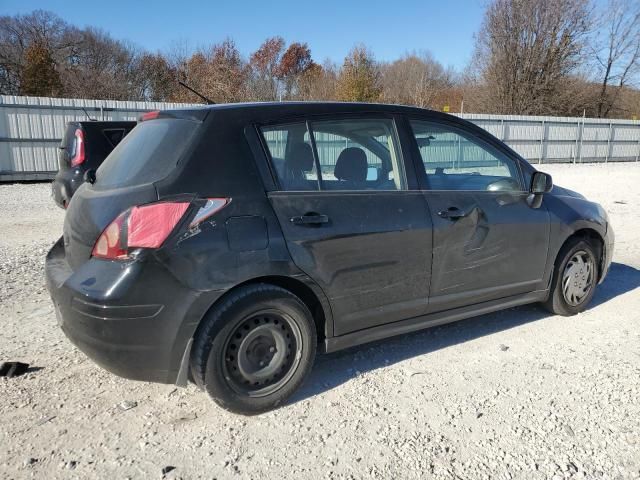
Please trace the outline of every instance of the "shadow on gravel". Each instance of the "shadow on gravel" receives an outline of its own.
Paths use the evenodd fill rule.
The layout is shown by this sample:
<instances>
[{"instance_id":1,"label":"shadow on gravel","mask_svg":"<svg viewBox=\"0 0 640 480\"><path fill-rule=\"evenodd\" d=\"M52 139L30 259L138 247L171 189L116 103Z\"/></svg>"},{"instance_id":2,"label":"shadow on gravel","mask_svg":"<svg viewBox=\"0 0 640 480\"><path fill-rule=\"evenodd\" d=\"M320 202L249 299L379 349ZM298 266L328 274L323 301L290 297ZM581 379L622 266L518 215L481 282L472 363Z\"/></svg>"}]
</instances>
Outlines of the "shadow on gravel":
<instances>
[{"instance_id":1,"label":"shadow on gravel","mask_svg":"<svg viewBox=\"0 0 640 480\"><path fill-rule=\"evenodd\" d=\"M413 357L433 352L441 349L542 319L550 315L547 311L536 305L526 305L449 324L368 344L332 354L318 356L313 371L304 386L291 398L290 403L295 403L333 388L352 379L360 372L372 371ZM597 289L590 307L594 308L620 295L640 287L640 270L620 263L613 263L606 279Z\"/></svg>"}]
</instances>

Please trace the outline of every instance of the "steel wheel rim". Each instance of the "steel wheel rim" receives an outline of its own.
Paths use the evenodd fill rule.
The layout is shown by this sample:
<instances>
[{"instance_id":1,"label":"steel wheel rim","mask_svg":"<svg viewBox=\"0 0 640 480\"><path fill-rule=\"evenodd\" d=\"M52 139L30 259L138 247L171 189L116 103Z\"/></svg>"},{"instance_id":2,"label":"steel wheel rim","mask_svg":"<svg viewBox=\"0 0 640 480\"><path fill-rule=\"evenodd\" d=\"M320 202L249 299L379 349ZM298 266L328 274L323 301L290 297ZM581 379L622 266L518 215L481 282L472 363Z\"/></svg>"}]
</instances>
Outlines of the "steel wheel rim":
<instances>
[{"instance_id":1,"label":"steel wheel rim","mask_svg":"<svg viewBox=\"0 0 640 480\"><path fill-rule=\"evenodd\" d=\"M276 310L262 310L244 318L227 338L223 351L222 363L224 376L231 388L237 393L251 397L261 397L274 393L285 385L296 371L301 359L302 339L300 329L294 320L288 315Z\"/></svg>"},{"instance_id":2,"label":"steel wheel rim","mask_svg":"<svg viewBox=\"0 0 640 480\"><path fill-rule=\"evenodd\" d=\"M594 272L594 262L592 256L584 250L580 250L572 255L565 267L562 278L562 290L565 301L572 306L577 306L584 302L593 286Z\"/></svg>"}]
</instances>

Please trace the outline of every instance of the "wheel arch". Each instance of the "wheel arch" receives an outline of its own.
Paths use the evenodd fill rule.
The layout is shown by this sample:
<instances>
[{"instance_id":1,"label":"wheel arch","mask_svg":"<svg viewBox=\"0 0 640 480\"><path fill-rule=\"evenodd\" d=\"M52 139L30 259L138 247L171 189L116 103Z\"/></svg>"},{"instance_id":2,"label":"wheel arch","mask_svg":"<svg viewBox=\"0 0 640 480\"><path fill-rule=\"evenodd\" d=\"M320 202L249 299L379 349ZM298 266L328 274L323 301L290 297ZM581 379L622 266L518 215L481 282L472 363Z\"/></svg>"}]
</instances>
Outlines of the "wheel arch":
<instances>
[{"instance_id":1,"label":"wheel arch","mask_svg":"<svg viewBox=\"0 0 640 480\"><path fill-rule=\"evenodd\" d=\"M323 344L326 338L332 336L332 318L329 304L323 292L306 276L298 276L294 277L283 275L269 275L267 276L261 276L249 279L234 286L228 290L221 296L211 303L200 319L192 337L195 337L203 320L210 311L239 289L247 286L261 283L273 285L287 290L298 297L309 309L313 316L316 327L316 331L319 345Z\"/></svg>"},{"instance_id":2,"label":"wheel arch","mask_svg":"<svg viewBox=\"0 0 640 480\"><path fill-rule=\"evenodd\" d=\"M584 239L588 241L596 248L596 252L598 265L598 282L604 273L604 262L606 257L604 249L605 249L605 242L603 237L599 231L591 227L582 227L572 232L564 241L556 253L554 261L554 269L557 265L560 254L568 243L577 239Z\"/></svg>"}]
</instances>

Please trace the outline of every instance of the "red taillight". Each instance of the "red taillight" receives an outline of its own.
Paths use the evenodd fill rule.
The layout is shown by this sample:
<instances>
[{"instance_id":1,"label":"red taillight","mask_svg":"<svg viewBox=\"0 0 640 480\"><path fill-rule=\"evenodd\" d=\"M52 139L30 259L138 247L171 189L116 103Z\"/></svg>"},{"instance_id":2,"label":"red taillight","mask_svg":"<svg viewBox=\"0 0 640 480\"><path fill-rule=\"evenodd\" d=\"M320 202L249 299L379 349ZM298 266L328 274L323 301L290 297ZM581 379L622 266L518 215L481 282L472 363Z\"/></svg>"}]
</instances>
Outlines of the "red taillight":
<instances>
[{"instance_id":1,"label":"red taillight","mask_svg":"<svg viewBox=\"0 0 640 480\"><path fill-rule=\"evenodd\" d=\"M84 134L81 129L76 129L75 134L75 152L74 156L71 160L71 166L75 167L81 164L85 161L85 149Z\"/></svg>"},{"instance_id":2,"label":"red taillight","mask_svg":"<svg viewBox=\"0 0 640 480\"><path fill-rule=\"evenodd\" d=\"M160 111L149 111L151 112L144 113L141 117L141 121L145 121L155 119L159 117Z\"/></svg>"},{"instance_id":3,"label":"red taillight","mask_svg":"<svg viewBox=\"0 0 640 480\"><path fill-rule=\"evenodd\" d=\"M126 245L123 245L124 241L123 236L123 228L127 220L129 211L127 211L120 214L102 233L95 244L92 252L92 256L103 258L116 259L124 259L128 257Z\"/></svg>"},{"instance_id":4,"label":"red taillight","mask_svg":"<svg viewBox=\"0 0 640 480\"><path fill-rule=\"evenodd\" d=\"M101 258L117 260L129 258L128 252L130 248L160 248L165 241L183 217L190 204L186 202L161 202L133 207L120 214L101 234L93 248L92 256ZM188 228L193 228L226 206L230 200L226 198L213 198L207 200L205 205L200 208L190 223Z\"/></svg>"},{"instance_id":5,"label":"red taillight","mask_svg":"<svg viewBox=\"0 0 640 480\"><path fill-rule=\"evenodd\" d=\"M159 248L183 216L190 204L171 202L132 207L128 221L128 247L155 248Z\"/></svg>"}]
</instances>

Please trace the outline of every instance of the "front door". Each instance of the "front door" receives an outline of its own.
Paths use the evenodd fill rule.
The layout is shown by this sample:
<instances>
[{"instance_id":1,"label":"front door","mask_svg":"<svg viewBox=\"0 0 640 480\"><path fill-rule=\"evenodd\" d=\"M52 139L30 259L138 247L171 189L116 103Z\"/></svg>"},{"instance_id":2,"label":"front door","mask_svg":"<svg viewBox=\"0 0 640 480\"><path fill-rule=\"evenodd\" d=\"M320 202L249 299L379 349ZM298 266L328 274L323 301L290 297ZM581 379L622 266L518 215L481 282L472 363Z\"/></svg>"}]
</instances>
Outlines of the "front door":
<instances>
[{"instance_id":1,"label":"front door","mask_svg":"<svg viewBox=\"0 0 640 480\"><path fill-rule=\"evenodd\" d=\"M270 192L269 198L278 217L291 255L297 266L314 280L324 290L331 304L335 336L423 314L427 307L431 260L432 227L424 196L418 190L409 192L393 118L368 118L328 119L263 127L262 131L279 184L278 191Z\"/></svg>"},{"instance_id":2,"label":"front door","mask_svg":"<svg viewBox=\"0 0 640 480\"><path fill-rule=\"evenodd\" d=\"M546 264L549 238L549 215L544 205L537 209L531 208L527 202L528 193L522 177L519 160L482 138L478 133L467 130L464 126L430 121L410 120L416 142L413 147L420 153L423 190L433 221L433 260L429 311L434 312L506 297L545 288L543 277Z\"/></svg>"}]
</instances>

